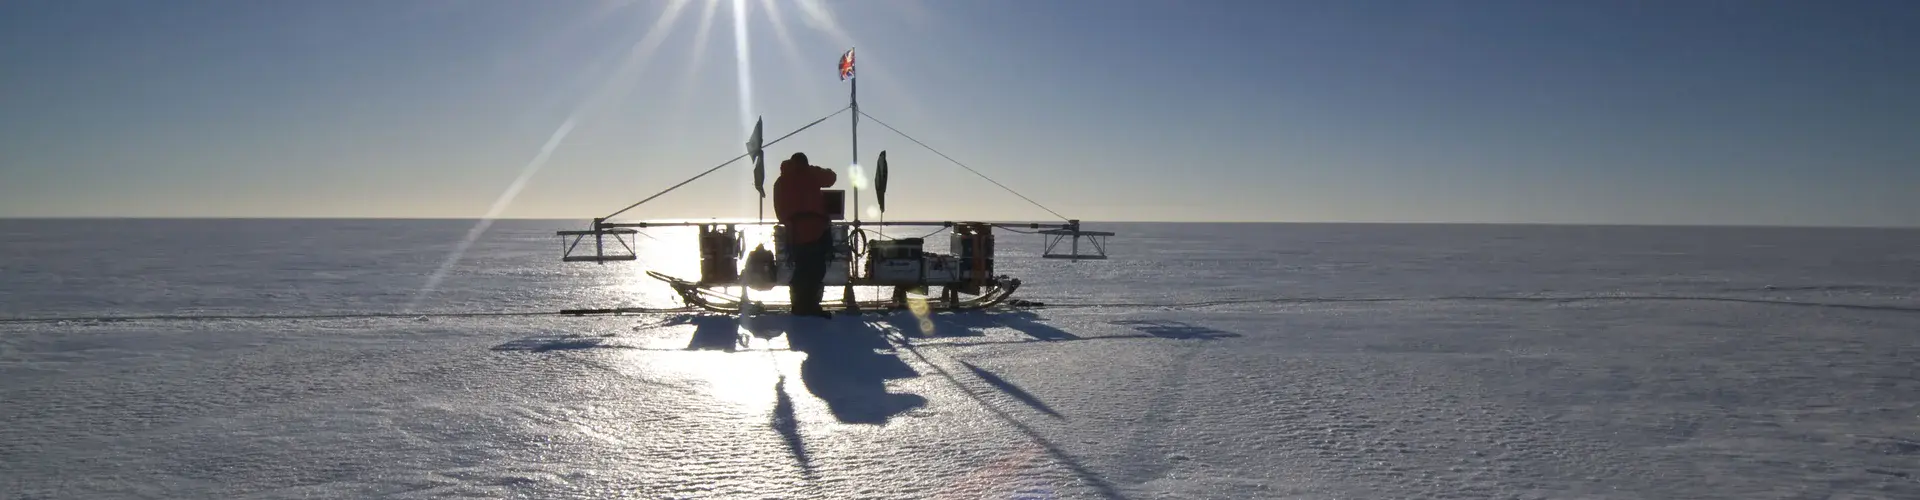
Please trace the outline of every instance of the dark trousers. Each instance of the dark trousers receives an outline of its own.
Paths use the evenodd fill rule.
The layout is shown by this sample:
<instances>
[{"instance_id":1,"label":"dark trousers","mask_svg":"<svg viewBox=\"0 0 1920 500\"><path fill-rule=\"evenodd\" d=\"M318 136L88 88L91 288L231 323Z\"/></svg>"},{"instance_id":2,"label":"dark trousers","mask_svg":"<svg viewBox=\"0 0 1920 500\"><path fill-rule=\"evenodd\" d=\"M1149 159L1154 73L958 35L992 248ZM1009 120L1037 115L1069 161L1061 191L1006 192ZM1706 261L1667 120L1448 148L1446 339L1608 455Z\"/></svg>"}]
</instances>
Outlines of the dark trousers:
<instances>
[{"instance_id":1,"label":"dark trousers","mask_svg":"<svg viewBox=\"0 0 1920 500\"><path fill-rule=\"evenodd\" d=\"M792 278L789 284L790 302L793 306L793 311L801 313L822 311L820 303L824 292L823 282L831 257L832 241L824 231L815 241L803 244L789 244L793 266Z\"/></svg>"}]
</instances>

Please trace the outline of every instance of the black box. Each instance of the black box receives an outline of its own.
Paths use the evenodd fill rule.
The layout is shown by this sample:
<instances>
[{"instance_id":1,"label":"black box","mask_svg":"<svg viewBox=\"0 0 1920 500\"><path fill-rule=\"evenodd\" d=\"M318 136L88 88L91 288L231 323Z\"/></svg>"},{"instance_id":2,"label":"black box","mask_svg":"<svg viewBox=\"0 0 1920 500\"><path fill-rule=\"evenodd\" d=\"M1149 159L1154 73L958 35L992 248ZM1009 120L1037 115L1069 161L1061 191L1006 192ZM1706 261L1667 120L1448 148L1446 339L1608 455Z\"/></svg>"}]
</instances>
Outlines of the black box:
<instances>
[{"instance_id":1,"label":"black box","mask_svg":"<svg viewBox=\"0 0 1920 500\"><path fill-rule=\"evenodd\" d=\"M830 190L822 190L823 198L823 205L822 209L830 220L845 220L846 201L845 190L832 189Z\"/></svg>"},{"instance_id":2,"label":"black box","mask_svg":"<svg viewBox=\"0 0 1920 500\"><path fill-rule=\"evenodd\" d=\"M868 252L871 258L884 260L899 259L917 260L921 258L923 249L923 240L919 238L902 238L904 239L884 240L875 239L868 242Z\"/></svg>"}]
</instances>

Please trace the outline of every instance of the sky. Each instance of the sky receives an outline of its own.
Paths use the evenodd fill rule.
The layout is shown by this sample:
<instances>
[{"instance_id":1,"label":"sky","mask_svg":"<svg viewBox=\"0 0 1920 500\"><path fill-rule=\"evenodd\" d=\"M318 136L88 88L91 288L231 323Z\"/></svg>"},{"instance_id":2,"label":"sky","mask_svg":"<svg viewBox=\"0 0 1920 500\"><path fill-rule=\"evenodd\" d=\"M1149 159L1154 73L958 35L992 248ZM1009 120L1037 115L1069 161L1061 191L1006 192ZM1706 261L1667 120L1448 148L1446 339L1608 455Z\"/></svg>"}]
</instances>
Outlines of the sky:
<instances>
[{"instance_id":1,"label":"sky","mask_svg":"<svg viewBox=\"0 0 1920 500\"><path fill-rule=\"evenodd\" d=\"M755 118L771 140L845 107L856 83L861 112L856 160L849 112L770 146L768 193L780 159L801 150L852 184L852 166L889 154L888 219L935 219L1142 221L1275 221L1920 226L1920 29L1920 3L1902 0L1341 1L903 0L171 0L5 0L0 12L0 217L490 217L587 219L604 216L740 155ZM758 217L750 164L742 160L620 215L621 219ZM857 83L840 80L834 62L856 47ZM858 195L866 219L878 216L870 188Z\"/></svg>"}]
</instances>

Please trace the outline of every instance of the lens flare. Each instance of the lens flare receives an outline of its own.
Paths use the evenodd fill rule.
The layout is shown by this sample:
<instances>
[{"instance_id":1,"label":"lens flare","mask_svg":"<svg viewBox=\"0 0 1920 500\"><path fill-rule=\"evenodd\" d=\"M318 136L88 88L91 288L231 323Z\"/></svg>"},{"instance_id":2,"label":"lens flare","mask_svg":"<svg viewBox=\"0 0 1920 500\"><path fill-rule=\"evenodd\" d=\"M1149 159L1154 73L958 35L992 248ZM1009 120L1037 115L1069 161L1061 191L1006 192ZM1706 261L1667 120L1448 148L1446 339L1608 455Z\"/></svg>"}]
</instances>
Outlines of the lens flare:
<instances>
[{"instance_id":1,"label":"lens flare","mask_svg":"<svg viewBox=\"0 0 1920 500\"><path fill-rule=\"evenodd\" d=\"M857 189L869 189L869 184L864 170L862 166L856 163L850 166L848 171L849 181L852 186Z\"/></svg>"},{"instance_id":2,"label":"lens flare","mask_svg":"<svg viewBox=\"0 0 1920 500\"><path fill-rule=\"evenodd\" d=\"M909 293L907 297L907 304L909 311L915 316L922 337L935 337L935 325L931 319L931 310L925 296Z\"/></svg>"},{"instance_id":3,"label":"lens flare","mask_svg":"<svg viewBox=\"0 0 1920 500\"><path fill-rule=\"evenodd\" d=\"M577 116L568 119L554 131L535 157L523 166L520 173L496 199L483 218L474 225L456 247L441 263L422 288L408 303L402 312L411 314L427 296L434 292L452 268L481 235L485 233L528 182L546 163L556 149L575 127Z\"/></svg>"},{"instance_id":4,"label":"lens flare","mask_svg":"<svg viewBox=\"0 0 1920 500\"><path fill-rule=\"evenodd\" d=\"M650 30L633 45L619 67L597 91L580 102L561 125L553 132L537 154L521 170L519 174L493 203L486 214L473 226L406 305L403 312L412 313L431 294L435 292L452 268L463 258L464 254L514 200L527 183L547 162L556 149L570 133L591 111L609 106L606 101L622 99L630 88L627 81L635 77L638 69L644 67L664 38L668 35L688 0L674 0L665 9Z\"/></svg>"}]
</instances>

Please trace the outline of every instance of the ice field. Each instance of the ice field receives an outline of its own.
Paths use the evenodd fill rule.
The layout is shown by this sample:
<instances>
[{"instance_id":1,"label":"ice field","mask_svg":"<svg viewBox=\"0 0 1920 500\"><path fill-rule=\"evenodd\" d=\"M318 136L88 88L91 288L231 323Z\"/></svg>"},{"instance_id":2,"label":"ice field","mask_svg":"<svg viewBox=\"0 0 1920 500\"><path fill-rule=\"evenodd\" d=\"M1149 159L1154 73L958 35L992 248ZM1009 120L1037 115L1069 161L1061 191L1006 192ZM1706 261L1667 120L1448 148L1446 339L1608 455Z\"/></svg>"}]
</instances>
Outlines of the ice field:
<instances>
[{"instance_id":1,"label":"ice field","mask_svg":"<svg viewBox=\"0 0 1920 500\"><path fill-rule=\"evenodd\" d=\"M0 498L1271 498L1920 499L1920 230L1452 225L1113 224L1110 262L1043 261L1040 237L1000 233L998 270L1026 281L1016 297L1047 302L1047 308L915 316L906 312L820 319L680 313L585 317L550 315L565 307L676 306L671 292L642 269L691 277L699 268L690 231L649 230L638 264L561 264L555 230L577 228L579 221L498 221L427 291L423 289L474 221L284 220L0 220Z\"/></svg>"}]
</instances>

